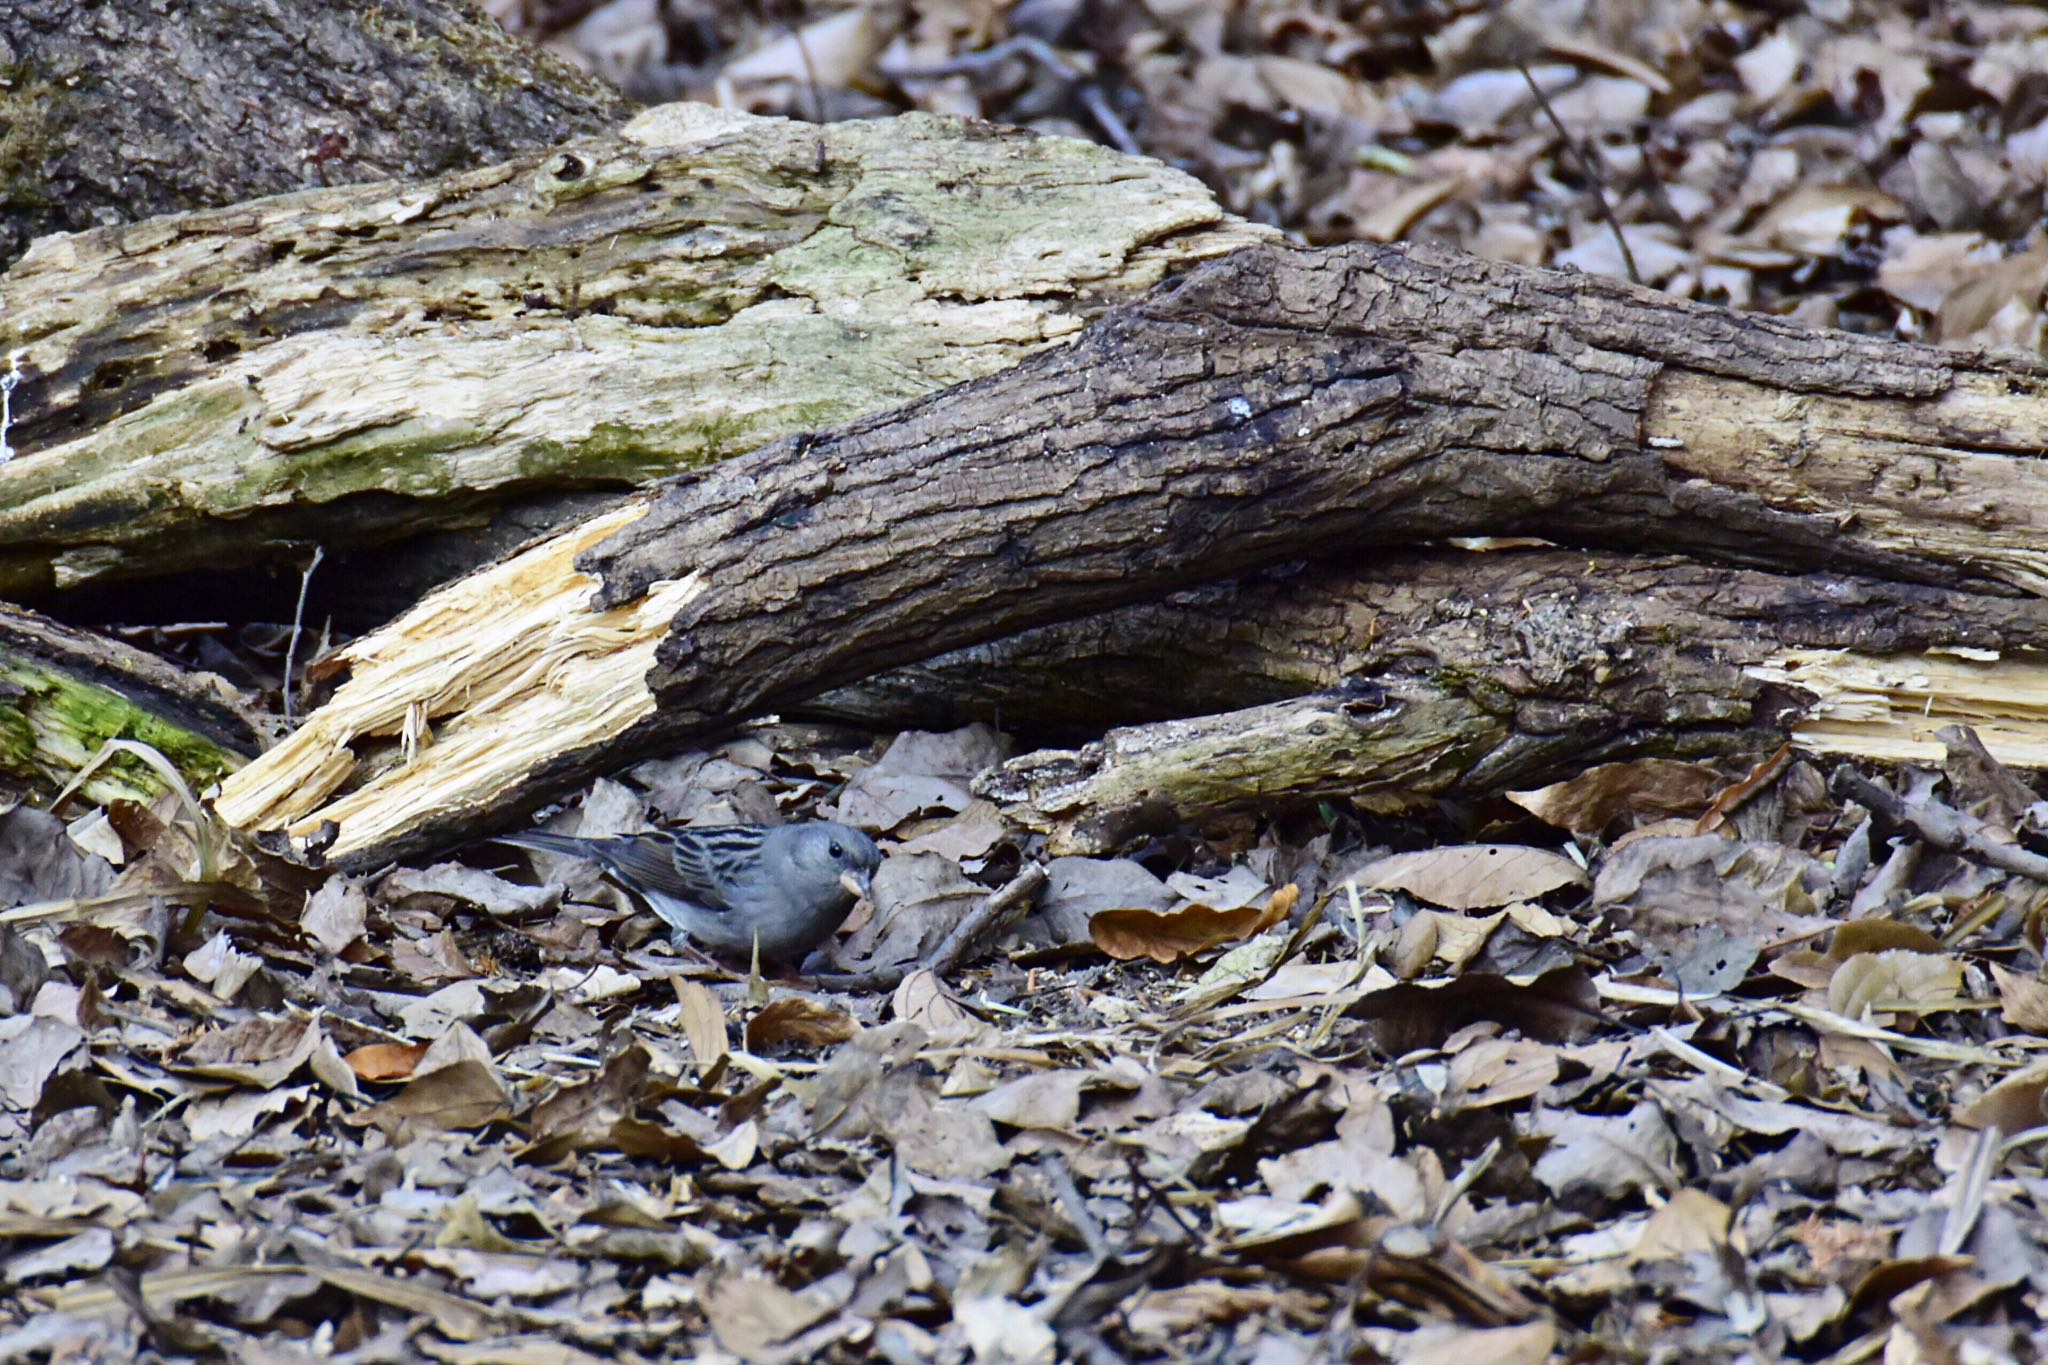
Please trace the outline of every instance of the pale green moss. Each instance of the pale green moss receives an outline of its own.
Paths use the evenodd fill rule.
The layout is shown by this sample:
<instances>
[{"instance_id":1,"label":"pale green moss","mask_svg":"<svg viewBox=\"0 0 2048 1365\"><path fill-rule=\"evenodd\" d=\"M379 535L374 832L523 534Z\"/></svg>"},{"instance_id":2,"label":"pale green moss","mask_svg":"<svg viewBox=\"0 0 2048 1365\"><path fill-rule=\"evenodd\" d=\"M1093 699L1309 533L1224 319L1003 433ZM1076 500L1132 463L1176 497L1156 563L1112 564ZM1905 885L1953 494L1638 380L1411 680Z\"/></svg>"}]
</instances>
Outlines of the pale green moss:
<instances>
[{"instance_id":1,"label":"pale green moss","mask_svg":"<svg viewBox=\"0 0 2048 1365\"><path fill-rule=\"evenodd\" d=\"M138 708L115 691L56 673L30 658L0 651L0 689L18 694L0 698L0 767L16 779L38 789L53 791L62 786L112 738L144 742L159 751L198 789L242 765L242 758L197 735ZM114 799L149 801L162 793L162 781L145 765L123 754L102 767L82 791L86 800L101 803Z\"/></svg>"}]
</instances>

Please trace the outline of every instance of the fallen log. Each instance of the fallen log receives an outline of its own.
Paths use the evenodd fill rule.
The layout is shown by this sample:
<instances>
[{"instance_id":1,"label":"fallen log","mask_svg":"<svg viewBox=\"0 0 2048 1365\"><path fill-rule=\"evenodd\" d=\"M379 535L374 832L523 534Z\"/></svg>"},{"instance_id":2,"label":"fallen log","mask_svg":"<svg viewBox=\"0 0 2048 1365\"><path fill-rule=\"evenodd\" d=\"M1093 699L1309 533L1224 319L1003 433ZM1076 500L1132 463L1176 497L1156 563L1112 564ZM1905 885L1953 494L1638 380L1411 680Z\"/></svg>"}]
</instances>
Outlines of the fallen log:
<instances>
[{"instance_id":1,"label":"fallen log","mask_svg":"<svg viewBox=\"0 0 2048 1365\"><path fill-rule=\"evenodd\" d=\"M2031 360L1939 351L1702 307L1611 281L1512 267L1426 246L1308 250L1260 247L1238 253L1095 323L1072 345L902 408L761 450L629 502L448 587L335 658L348 677L300 731L224 783L219 809L233 822L358 865L461 840L599 770L877 671L1028 628L1300 558L1460 535L1529 534L1594 546L1685 551L1737 563L1840 572L1996 596L2035 594L2048 584L2038 452L2048 443L2048 367Z\"/></svg>"},{"instance_id":2,"label":"fallen log","mask_svg":"<svg viewBox=\"0 0 2048 1365\"><path fill-rule=\"evenodd\" d=\"M992 373L1077 331L1088 317L1155 284L1175 265L1209 258L1272 234L1227 217L1191 176L1082 142L927 117L816 126L675 104L647 112L619 131L429 180L313 190L40 242L0 280L0 356L20 367L5 438L19 454L0 466L0 594L17 600L173 573L216 575L449 526L471 527L511 501L530 525L555 498L634 485Z\"/></svg>"},{"instance_id":3,"label":"fallen log","mask_svg":"<svg viewBox=\"0 0 2048 1365\"><path fill-rule=\"evenodd\" d=\"M1029 752L984 775L979 787L1016 823L1053 834L1052 853L1103 851L1142 827L1330 797L1388 814L1436 798L1475 798L1559 780L1596 763L1629 757L1760 758L1790 737L1808 750L1940 762L1943 727L1966 722L2012 763L2048 767L2048 602L1811 572L1787 575L1653 556L1533 549L1475 554L1442 549L1402 552L1360 568L1307 567L1283 577L1214 587L1050 627L950 655L816 699L799 712L879 724L954 724L999 717L1010 727L1123 725L1078 749ZM1156 708L1173 677L1214 714L1159 720ZM899 714L910 699L952 699L951 713Z\"/></svg>"},{"instance_id":4,"label":"fallen log","mask_svg":"<svg viewBox=\"0 0 2048 1365\"><path fill-rule=\"evenodd\" d=\"M211 783L237 767L269 741L273 729L262 711L218 676L184 670L138 648L50 621L23 609L0 605L0 784L15 796L46 800L65 787L109 740L135 740L159 750L195 788ZM149 800L160 793L163 783L149 767L122 755L103 767L81 790L87 800L103 803L112 799Z\"/></svg>"}]
</instances>

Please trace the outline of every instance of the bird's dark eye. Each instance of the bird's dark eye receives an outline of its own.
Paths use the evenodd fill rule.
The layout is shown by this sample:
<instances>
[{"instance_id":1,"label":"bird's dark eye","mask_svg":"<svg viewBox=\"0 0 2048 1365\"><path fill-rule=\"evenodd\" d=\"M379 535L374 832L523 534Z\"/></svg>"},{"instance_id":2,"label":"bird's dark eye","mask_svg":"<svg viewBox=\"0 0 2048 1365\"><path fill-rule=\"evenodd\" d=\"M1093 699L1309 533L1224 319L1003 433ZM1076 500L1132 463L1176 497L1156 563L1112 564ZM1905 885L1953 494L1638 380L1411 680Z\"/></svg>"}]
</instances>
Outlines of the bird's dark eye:
<instances>
[{"instance_id":1,"label":"bird's dark eye","mask_svg":"<svg viewBox=\"0 0 2048 1365\"><path fill-rule=\"evenodd\" d=\"M841 844L835 841L830 845L829 850L830 856L835 860L841 859L845 856L843 848Z\"/></svg>"}]
</instances>

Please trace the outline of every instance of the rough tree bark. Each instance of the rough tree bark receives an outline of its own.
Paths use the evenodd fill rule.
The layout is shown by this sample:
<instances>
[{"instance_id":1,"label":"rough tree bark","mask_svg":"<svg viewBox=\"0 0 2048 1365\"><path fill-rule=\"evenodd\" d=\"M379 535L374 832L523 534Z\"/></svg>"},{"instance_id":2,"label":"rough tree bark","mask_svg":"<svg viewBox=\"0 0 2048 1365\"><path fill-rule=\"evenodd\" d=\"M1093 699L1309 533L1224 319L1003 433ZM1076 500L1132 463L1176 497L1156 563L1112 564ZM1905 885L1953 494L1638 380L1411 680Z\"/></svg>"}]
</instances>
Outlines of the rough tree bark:
<instances>
[{"instance_id":1,"label":"rough tree bark","mask_svg":"<svg viewBox=\"0 0 2048 1365\"><path fill-rule=\"evenodd\" d=\"M1018 823L1054 834L1054 851L1100 851L1161 814L1198 819L1224 811L1332 796L1381 810L1544 784L1601 761L1627 756L1755 757L1791 737L1812 750L1940 761L1942 727L1963 721L2016 763L2048 766L2048 733L2023 721L2048 698L2048 602L1811 572L1794 576L1659 557L1535 549L1482 553L1440 549L1400 552L1353 570L1324 566L1199 590L1025 633L857 684L799 707L799 713L892 726L999 718L1014 730L1057 724L1093 740L1077 750L1029 752L985 776L982 787ZM1175 700L1212 714L1156 722ZM1166 680L1184 678L1192 697L1168 696Z\"/></svg>"},{"instance_id":2,"label":"rough tree bark","mask_svg":"<svg viewBox=\"0 0 2048 1365\"><path fill-rule=\"evenodd\" d=\"M2048 501L2031 496L2048 427L2048 367L1808 329L1694 305L1609 281L1509 267L1428 248L1254 249L1238 253L1002 373L817 437L780 443L635 500L444 590L336 660L351 675L301 731L225 783L222 812L359 864L446 843L638 753L941 651L1301 557L1456 535L1533 533L1590 545L1679 549L1730 560L2015 596L2048 586L2041 534Z\"/></svg>"},{"instance_id":3,"label":"rough tree bark","mask_svg":"<svg viewBox=\"0 0 2048 1365\"><path fill-rule=\"evenodd\" d=\"M615 90L520 40L460 0L208 0L202 4L165 4L158 0L10 0L0 10L0 213L0 269L20 255L30 239L315 186L420 178L504 158L517 151L612 127L634 106Z\"/></svg>"}]
</instances>

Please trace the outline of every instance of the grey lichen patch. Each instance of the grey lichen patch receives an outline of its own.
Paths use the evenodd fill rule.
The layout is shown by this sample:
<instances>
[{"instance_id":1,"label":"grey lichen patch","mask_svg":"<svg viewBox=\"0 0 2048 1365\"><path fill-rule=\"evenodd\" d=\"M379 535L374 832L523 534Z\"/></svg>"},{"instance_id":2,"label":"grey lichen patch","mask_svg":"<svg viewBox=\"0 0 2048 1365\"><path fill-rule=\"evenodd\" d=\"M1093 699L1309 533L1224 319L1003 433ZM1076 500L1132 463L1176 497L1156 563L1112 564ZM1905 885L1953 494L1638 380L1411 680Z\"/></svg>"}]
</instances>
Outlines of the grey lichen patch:
<instances>
[{"instance_id":1,"label":"grey lichen patch","mask_svg":"<svg viewBox=\"0 0 2048 1365\"><path fill-rule=\"evenodd\" d=\"M33 658L0 650L0 771L35 792L50 793L62 788L110 739L136 740L159 750L197 790L241 766L242 759L216 744L146 712L112 690L52 671ZM86 800L101 803L114 799L148 801L163 793L162 780L146 765L124 754L111 760L81 789Z\"/></svg>"}]
</instances>

